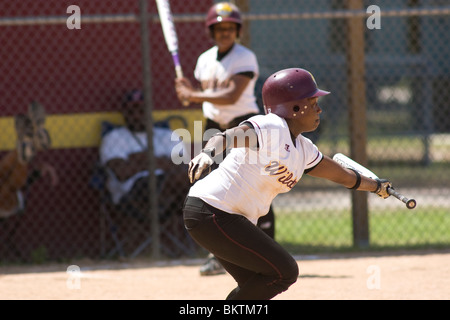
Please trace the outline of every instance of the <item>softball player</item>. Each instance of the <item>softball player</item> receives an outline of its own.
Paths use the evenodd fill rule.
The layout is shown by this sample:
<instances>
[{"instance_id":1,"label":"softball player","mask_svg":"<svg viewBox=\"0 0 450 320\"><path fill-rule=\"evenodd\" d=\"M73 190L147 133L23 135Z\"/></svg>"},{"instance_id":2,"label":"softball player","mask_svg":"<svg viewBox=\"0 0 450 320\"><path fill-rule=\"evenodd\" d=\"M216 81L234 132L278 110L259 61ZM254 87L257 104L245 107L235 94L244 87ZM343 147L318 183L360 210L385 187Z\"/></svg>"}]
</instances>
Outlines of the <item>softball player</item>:
<instances>
[{"instance_id":1,"label":"softball player","mask_svg":"<svg viewBox=\"0 0 450 320\"><path fill-rule=\"evenodd\" d=\"M233 4L226 2L214 4L208 11L205 24L215 45L199 56L194 72L195 77L199 82L202 89L196 89L187 78L176 79L175 85L178 97L182 101L188 101L194 103L202 103L203 113L207 121L205 129L214 129L223 130L239 125L239 119L246 119L251 116L258 114L259 110L254 93L255 85L259 75L259 69L256 56L252 51L236 42L239 37L242 21L239 9Z\"/></svg>"},{"instance_id":2,"label":"softball player","mask_svg":"<svg viewBox=\"0 0 450 320\"><path fill-rule=\"evenodd\" d=\"M29 105L28 114L19 114L15 116L15 126L17 137L17 148L4 154L0 161L0 220L22 212L26 209L26 195L29 188L36 180L42 177L48 176L52 186L57 186L59 179L56 169L48 163L38 159L37 154L50 148L51 144L51 138L45 126L46 113L44 108L39 102L33 102Z\"/></svg>"},{"instance_id":3,"label":"softball player","mask_svg":"<svg viewBox=\"0 0 450 320\"><path fill-rule=\"evenodd\" d=\"M210 139L201 153L190 162L188 174L191 182L198 180L191 188L183 208L185 225L192 237L202 246L212 252L237 282L237 288L231 291L226 299L270 299L289 288L297 279L299 273L297 263L284 248L255 226L256 221L268 212L269 207L276 195L290 191L305 173L311 176L324 178L351 189L374 192L384 198L388 198L387 188L391 184L386 180L375 180L362 176L358 172L343 168L329 157L323 155L314 144L300 133L313 131L319 126L322 109L318 106L318 98L330 93L319 89L311 73L303 69L292 68L280 71L270 76L263 85L262 96L266 114L252 117L238 126L218 134ZM216 170L201 179L213 163L214 156L223 152L227 148L233 149Z\"/></svg>"},{"instance_id":4,"label":"softball player","mask_svg":"<svg viewBox=\"0 0 450 320\"><path fill-rule=\"evenodd\" d=\"M176 80L176 90L180 101L188 101L194 103L202 103L203 113L206 120L205 131L205 140L209 139L216 133L236 126L245 120L260 113L255 96L255 85L259 75L259 68L256 56L251 50L237 43L241 31L242 23L241 14L239 8L228 2L223 2L213 5L208 11L205 21L205 25L215 45L199 56L194 72L195 77L202 88L197 90L186 78ZM274 237L274 213L270 206L268 214L257 223L269 236ZM211 256L199 272L203 275L212 275L224 273L223 269ZM220 162L223 158L217 158L216 163Z\"/></svg>"}]
</instances>

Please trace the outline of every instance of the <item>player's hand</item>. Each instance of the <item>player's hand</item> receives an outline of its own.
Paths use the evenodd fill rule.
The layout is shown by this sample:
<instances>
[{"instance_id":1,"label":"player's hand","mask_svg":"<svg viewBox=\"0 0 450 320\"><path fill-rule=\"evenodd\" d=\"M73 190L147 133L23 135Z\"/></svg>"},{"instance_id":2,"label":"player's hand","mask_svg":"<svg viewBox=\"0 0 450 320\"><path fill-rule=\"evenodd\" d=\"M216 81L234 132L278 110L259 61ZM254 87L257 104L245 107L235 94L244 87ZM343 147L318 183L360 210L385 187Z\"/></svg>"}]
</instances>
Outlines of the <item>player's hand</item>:
<instances>
[{"instance_id":1,"label":"player's hand","mask_svg":"<svg viewBox=\"0 0 450 320\"><path fill-rule=\"evenodd\" d=\"M388 188L389 188L393 189L392 185L388 180L384 179L376 179L376 180L378 184L377 190L374 191L374 193L384 199L388 198L390 195L388 192Z\"/></svg>"},{"instance_id":2,"label":"player's hand","mask_svg":"<svg viewBox=\"0 0 450 320\"><path fill-rule=\"evenodd\" d=\"M202 152L201 153L192 159L189 164L188 175L191 183L195 182L195 180L199 180L203 173L209 174L211 170L211 166L214 162L214 161L210 155L206 153Z\"/></svg>"},{"instance_id":3,"label":"player's hand","mask_svg":"<svg viewBox=\"0 0 450 320\"><path fill-rule=\"evenodd\" d=\"M190 102L189 101L189 100L192 94L195 90L190 82L187 78L178 78L180 79L175 79L175 87L178 99L183 102L184 101Z\"/></svg>"}]
</instances>

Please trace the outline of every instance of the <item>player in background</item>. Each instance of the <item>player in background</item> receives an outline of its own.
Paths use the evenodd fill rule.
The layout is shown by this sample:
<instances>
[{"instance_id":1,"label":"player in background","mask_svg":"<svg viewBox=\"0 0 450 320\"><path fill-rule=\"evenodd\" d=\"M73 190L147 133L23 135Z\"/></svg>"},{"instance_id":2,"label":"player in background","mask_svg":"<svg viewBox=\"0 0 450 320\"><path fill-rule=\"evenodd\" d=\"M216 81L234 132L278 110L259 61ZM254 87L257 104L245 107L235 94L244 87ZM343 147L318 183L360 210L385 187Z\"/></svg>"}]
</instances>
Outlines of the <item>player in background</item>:
<instances>
[{"instance_id":1,"label":"player in background","mask_svg":"<svg viewBox=\"0 0 450 320\"><path fill-rule=\"evenodd\" d=\"M201 103L206 121L205 130L205 141L216 133L236 126L243 121L261 112L256 102L255 91L255 85L259 75L259 68L256 56L251 50L237 43L242 27L242 22L240 10L235 5L228 2L214 4L209 10L206 17L206 27L215 45L200 55L197 61L194 74L200 85L199 89L195 88L187 78L177 79L175 84L178 97L182 101L188 101L192 103ZM211 254L209 258L199 272L203 275L210 275L221 274L225 272L223 268ZM269 236L274 237L274 214L271 206L268 214L257 223ZM216 159L217 164L222 159Z\"/></svg>"},{"instance_id":2,"label":"player in background","mask_svg":"<svg viewBox=\"0 0 450 320\"><path fill-rule=\"evenodd\" d=\"M237 287L228 294L227 299L243 300L248 299L269 299L286 290L297 281L299 272L297 262L285 249L255 226L256 221L267 213L271 203L278 194L290 191L305 173L311 176L323 178L342 185L350 189L373 192L383 198L388 198L387 188L391 184L386 180L376 180L362 176L357 172L342 167L328 156L324 156L310 140L302 136L302 132L311 132L319 127L322 110L318 103L318 98L330 93L319 89L311 73L303 69L293 68L280 71L270 76L263 85L262 96L266 115L257 115L235 127L218 134L210 139L201 153L190 161L188 174L192 183L206 173L214 162L213 157L221 153L227 148L233 148L218 168L199 180L191 188L183 208L185 225L193 239L206 249L213 253L237 283Z\"/></svg>"},{"instance_id":3,"label":"player in background","mask_svg":"<svg viewBox=\"0 0 450 320\"><path fill-rule=\"evenodd\" d=\"M20 113L15 116L15 128L17 136L16 150L8 151L0 160L0 221L18 213L22 213L26 207L26 190L33 182L42 177L48 177L52 186L56 186L59 181L58 175L55 168L48 163L39 159L38 154L50 148L51 144L50 136L48 132L45 128L45 110L42 105L37 102L32 102L29 107L28 114L24 114Z\"/></svg>"},{"instance_id":4,"label":"player in background","mask_svg":"<svg viewBox=\"0 0 450 320\"><path fill-rule=\"evenodd\" d=\"M148 179L148 142L146 129L144 95L141 90L136 89L127 93L120 109L125 121L125 126L116 126L103 137L99 150L101 162L107 173L107 179L106 186L111 196L112 202L119 211L142 221L144 220L150 203ZM183 166L174 164L171 160L171 152L178 142L172 140L173 132L168 128L153 126L153 139L155 162L156 167L155 172L159 198L163 200L158 203L160 214L168 217L174 212L179 212L179 206L175 207L176 203L187 194L189 187L189 181L182 176Z\"/></svg>"}]
</instances>

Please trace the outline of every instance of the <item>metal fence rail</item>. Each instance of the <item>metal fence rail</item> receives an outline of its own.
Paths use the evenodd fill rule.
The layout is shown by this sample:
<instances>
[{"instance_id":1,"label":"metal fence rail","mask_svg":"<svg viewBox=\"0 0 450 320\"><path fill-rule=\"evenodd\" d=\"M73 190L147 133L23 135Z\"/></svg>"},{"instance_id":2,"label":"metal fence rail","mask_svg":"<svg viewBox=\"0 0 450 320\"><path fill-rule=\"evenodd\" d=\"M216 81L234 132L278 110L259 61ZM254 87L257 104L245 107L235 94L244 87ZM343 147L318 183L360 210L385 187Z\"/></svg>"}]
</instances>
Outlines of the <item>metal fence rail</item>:
<instances>
[{"instance_id":1,"label":"metal fence rail","mask_svg":"<svg viewBox=\"0 0 450 320\"><path fill-rule=\"evenodd\" d=\"M289 20L326 19L334 19L353 18L357 17L362 18L368 17L372 14L362 10L333 10L335 11L321 12L283 13L263 14L265 13L246 13L241 16L245 21ZM0 26L46 25L51 24L66 24L67 16L34 16L32 17L0 17ZM431 8L399 9L382 10L382 17L416 17L439 16L445 16L450 15L450 6L442 6L444 7ZM104 23L127 22L139 22L140 20L136 14L128 13L130 14L115 14L83 15L82 18L83 23ZM197 14L174 14L173 19L176 23L186 22L204 22L204 13ZM147 19L155 23L159 23L160 19L156 14L149 14Z\"/></svg>"}]
</instances>

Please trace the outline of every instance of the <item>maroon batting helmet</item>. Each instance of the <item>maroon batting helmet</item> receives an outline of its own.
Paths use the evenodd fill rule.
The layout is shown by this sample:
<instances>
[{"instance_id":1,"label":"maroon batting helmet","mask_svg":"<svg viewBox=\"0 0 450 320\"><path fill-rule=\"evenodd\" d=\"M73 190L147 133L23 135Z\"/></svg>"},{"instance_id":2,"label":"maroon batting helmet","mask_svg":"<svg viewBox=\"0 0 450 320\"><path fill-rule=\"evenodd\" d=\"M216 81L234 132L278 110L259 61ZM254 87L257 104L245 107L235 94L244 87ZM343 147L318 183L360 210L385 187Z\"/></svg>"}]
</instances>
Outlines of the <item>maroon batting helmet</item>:
<instances>
[{"instance_id":1,"label":"maroon batting helmet","mask_svg":"<svg viewBox=\"0 0 450 320\"><path fill-rule=\"evenodd\" d=\"M222 22L233 22L239 24L237 25L242 25L242 21L240 12L238 8L234 4L227 2L221 2L212 6L209 10L207 14L206 21L206 27L210 27L215 24Z\"/></svg>"},{"instance_id":2,"label":"maroon batting helmet","mask_svg":"<svg viewBox=\"0 0 450 320\"><path fill-rule=\"evenodd\" d=\"M299 68L289 68L277 72L268 77L263 86L262 91L262 96L265 112L266 114L273 113L284 118L293 118L295 114L299 111L299 104L301 104L301 100L313 97L317 97L326 95L330 93L319 89L313 76L309 71Z\"/></svg>"}]
</instances>

